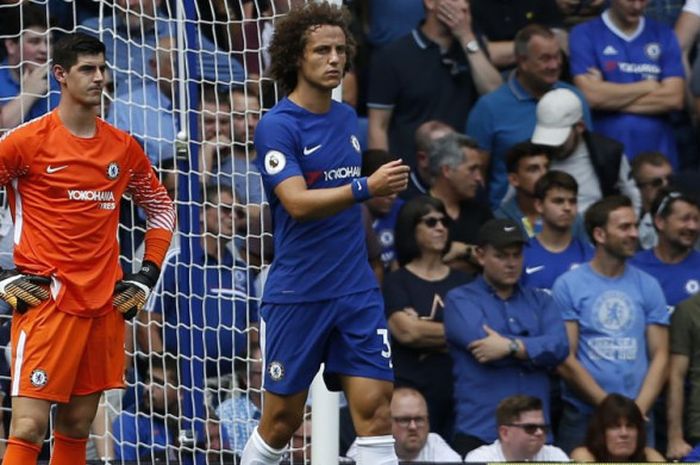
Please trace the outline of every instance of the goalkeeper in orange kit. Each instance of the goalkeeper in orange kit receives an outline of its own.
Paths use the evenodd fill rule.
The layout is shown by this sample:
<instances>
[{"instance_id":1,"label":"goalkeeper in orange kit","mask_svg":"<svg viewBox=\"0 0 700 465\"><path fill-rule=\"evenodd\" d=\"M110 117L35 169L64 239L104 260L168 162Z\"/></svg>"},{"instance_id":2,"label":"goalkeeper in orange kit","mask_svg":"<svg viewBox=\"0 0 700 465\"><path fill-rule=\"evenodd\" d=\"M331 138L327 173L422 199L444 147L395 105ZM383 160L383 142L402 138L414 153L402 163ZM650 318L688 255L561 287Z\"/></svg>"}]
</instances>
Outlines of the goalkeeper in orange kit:
<instances>
[{"instance_id":1,"label":"goalkeeper in orange kit","mask_svg":"<svg viewBox=\"0 0 700 465\"><path fill-rule=\"evenodd\" d=\"M86 442L101 394L106 389L123 387L124 357L124 320L132 317L142 308L159 275L159 269L169 245L175 222L175 210L163 186L159 183L143 150L133 138L96 117L94 107L100 104L105 70L105 47L98 39L82 34L68 34L54 45L52 71L61 88L61 100L56 110L8 132L0 140L0 184L7 187L15 228L14 270L0 270L0 297L13 306L11 375L12 419L3 465L35 465L46 431L51 403L57 403L51 465L85 465ZM123 276L118 263L119 249L116 237L121 199L126 192L147 212L144 262L139 272Z\"/></svg>"}]
</instances>

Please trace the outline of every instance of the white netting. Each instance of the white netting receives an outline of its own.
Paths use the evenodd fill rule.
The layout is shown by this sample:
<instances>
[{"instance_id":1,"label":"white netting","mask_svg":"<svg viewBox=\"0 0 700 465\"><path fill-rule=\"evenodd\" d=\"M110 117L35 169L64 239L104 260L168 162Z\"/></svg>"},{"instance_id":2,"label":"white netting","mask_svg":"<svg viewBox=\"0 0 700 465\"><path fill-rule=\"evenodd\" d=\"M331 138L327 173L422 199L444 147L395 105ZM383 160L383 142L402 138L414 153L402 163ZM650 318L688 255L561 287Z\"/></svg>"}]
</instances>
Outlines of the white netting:
<instances>
[{"instance_id":1,"label":"white netting","mask_svg":"<svg viewBox=\"0 0 700 465\"><path fill-rule=\"evenodd\" d=\"M271 35L274 18L284 14L296 0L91 0L23 2L0 0L0 59L0 130L6 130L51 110L58 102L59 90L46 63L52 44L64 32L77 30L99 37L106 45L109 77L100 114L108 121L132 134L142 145L177 203L178 229L149 312L145 312L128 327L127 391L108 392L94 425L89 458L126 456L138 463L151 463L158 458L171 462L225 463L239 453L256 422L261 366L257 350L257 313L262 277L271 256L270 222L259 176L254 168L252 138L260 113L275 103L278 94L271 81L260 78L268 62L263 49ZM145 224L144 215L127 200L121 210L120 242L124 270L139 270ZM11 229L6 217L0 225L0 266L10 266ZM9 393L9 363L2 357L0 371L3 392ZM9 339L8 317L0 330L0 344L5 348ZM6 426L10 415L7 394L2 411ZM306 449L290 457L298 464ZM175 360L174 378L169 375L171 360ZM0 441L4 450L7 428Z\"/></svg>"}]
</instances>

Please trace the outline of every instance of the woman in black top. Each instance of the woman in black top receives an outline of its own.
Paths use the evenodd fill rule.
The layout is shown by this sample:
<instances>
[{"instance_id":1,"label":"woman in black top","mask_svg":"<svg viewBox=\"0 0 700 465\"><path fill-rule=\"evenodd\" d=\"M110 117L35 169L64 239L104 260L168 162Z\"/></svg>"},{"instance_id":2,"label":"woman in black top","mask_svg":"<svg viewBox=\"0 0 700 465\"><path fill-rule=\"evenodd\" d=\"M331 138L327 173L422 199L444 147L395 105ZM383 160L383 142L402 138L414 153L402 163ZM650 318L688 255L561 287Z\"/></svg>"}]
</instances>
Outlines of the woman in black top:
<instances>
[{"instance_id":1,"label":"woman in black top","mask_svg":"<svg viewBox=\"0 0 700 465\"><path fill-rule=\"evenodd\" d=\"M407 202L399 213L395 233L395 246L400 268L385 277L383 289L387 319L392 338L393 363L397 386L409 386L418 390L425 396L429 410L431 430L438 433L446 439L451 439L454 418L453 399L452 363L446 347L443 322L443 301L448 291L471 280L470 276L462 272L450 269L442 259L450 244L448 235L449 218L441 201L428 196L419 196Z\"/></svg>"}]
</instances>

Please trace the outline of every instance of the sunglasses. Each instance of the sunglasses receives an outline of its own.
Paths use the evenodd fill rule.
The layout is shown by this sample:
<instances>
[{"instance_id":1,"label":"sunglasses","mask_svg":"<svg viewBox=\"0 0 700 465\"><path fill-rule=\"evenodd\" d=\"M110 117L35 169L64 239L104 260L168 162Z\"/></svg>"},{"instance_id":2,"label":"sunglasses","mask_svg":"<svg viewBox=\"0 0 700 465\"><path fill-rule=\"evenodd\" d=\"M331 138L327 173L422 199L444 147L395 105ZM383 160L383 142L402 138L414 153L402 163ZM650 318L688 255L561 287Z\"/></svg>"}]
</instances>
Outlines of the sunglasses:
<instances>
[{"instance_id":1,"label":"sunglasses","mask_svg":"<svg viewBox=\"0 0 700 465\"><path fill-rule=\"evenodd\" d=\"M413 421L417 427L422 427L426 425L428 420L426 416L407 416L403 417L392 417L392 420L402 427L408 427Z\"/></svg>"},{"instance_id":2,"label":"sunglasses","mask_svg":"<svg viewBox=\"0 0 700 465\"><path fill-rule=\"evenodd\" d=\"M637 183L639 188L650 187L659 188L663 186L668 183L669 179L669 176L666 176L662 177L657 177L645 182L641 182Z\"/></svg>"},{"instance_id":3,"label":"sunglasses","mask_svg":"<svg viewBox=\"0 0 700 465\"><path fill-rule=\"evenodd\" d=\"M530 435L534 435L538 430L542 430L543 434L547 434L550 429L550 425L546 424L539 424L528 423L524 424L508 424L504 426L517 427L523 429L526 433Z\"/></svg>"},{"instance_id":4,"label":"sunglasses","mask_svg":"<svg viewBox=\"0 0 700 465\"><path fill-rule=\"evenodd\" d=\"M425 225L430 228L435 228L439 222L443 227L449 227L449 219L446 217L429 217L427 218L422 218L419 222Z\"/></svg>"}]
</instances>

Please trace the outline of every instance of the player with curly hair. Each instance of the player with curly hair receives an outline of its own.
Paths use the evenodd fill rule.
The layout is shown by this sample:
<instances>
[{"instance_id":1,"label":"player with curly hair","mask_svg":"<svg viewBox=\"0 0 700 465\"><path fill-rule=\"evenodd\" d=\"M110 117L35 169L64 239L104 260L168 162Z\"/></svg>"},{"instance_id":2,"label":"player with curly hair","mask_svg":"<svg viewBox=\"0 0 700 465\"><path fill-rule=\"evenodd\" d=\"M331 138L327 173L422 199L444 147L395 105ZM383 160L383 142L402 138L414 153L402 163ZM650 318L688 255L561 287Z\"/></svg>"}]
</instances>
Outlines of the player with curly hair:
<instances>
[{"instance_id":1,"label":"player with curly hair","mask_svg":"<svg viewBox=\"0 0 700 465\"><path fill-rule=\"evenodd\" d=\"M361 177L361 155L356 114L347 105L331 100L332 90L340 84L354 54L354 44L348 29L349 17L344 9L326 4L309 4L292 11L278 23L270 48L272 75L288 94L259 123L255 137L257 160L274 217L275 256L264 291L261 308L261 340L265 362L263 411L259 425L248 442L242 456L242 465L274 465L281 461L285 446L301 423L309 387L320 366L324 363L324 378L330 390L345 390L358 438L358 465L397 465L391 433L390 404L393 388L390 346L381 293L368 263L359 203L371 197L396 194L407 187L409 168L398 160L383 165L369 177Z\"/></svg>"}]
</instances>

